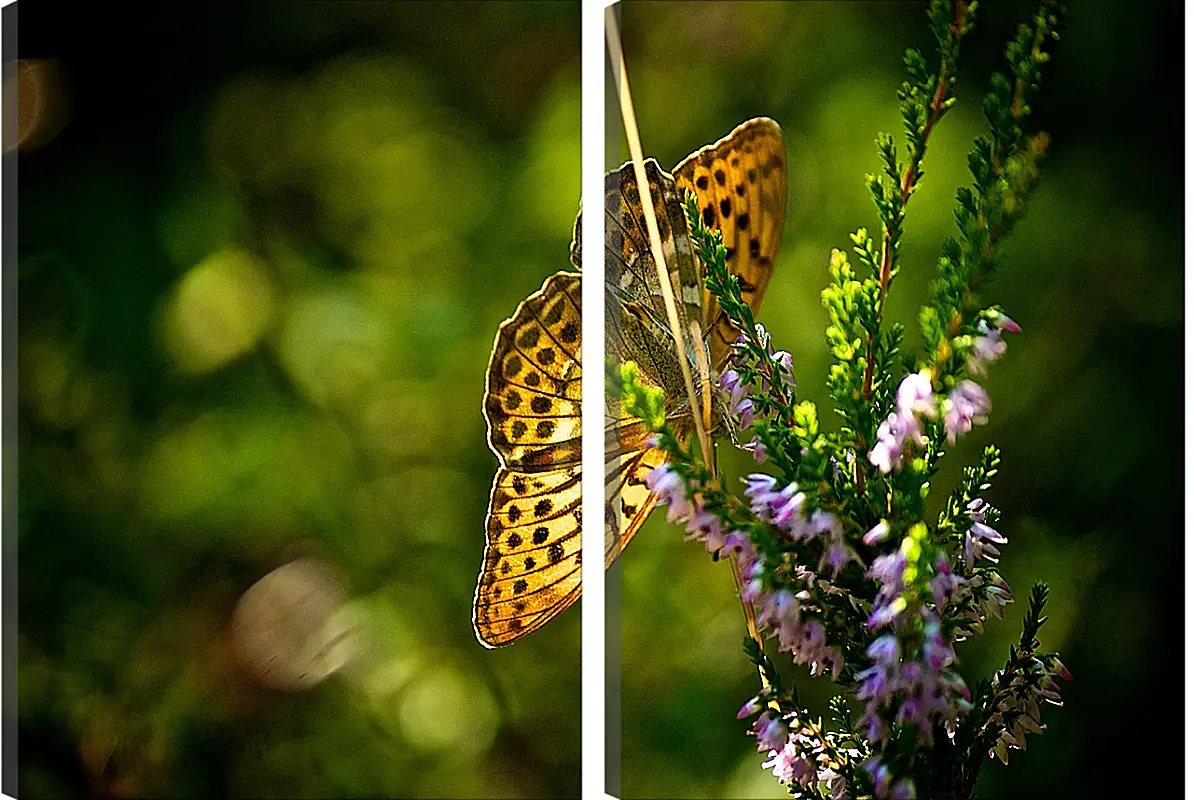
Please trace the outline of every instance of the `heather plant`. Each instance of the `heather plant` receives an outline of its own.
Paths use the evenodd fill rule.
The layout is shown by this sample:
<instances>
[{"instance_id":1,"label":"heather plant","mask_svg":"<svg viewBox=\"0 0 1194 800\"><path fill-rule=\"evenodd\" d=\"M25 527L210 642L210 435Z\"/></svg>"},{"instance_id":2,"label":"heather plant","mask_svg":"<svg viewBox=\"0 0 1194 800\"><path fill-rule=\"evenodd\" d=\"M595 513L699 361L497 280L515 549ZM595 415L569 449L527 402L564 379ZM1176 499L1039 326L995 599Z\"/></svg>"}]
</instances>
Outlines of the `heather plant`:
<instances>
[{"instance_id":1,"label":"heather plant","mask_svg":"<svg viewBox=\"0 0 1194 800\"><path fill-rule=\"evenodd\" d=\"M801 395L792 356L776 347L740 296L738 279L728 272L721 234L704 226L691 195L686 206L694 245L707 270L707 288L742 332L720 381L718 397L731 438L763 466L738 489L665 421L661 393L642 385L632 362L610 369L611 383L627 410L650 426L670 458L648 480L674 520L715 557L732 561L758 633L744 640L747 654L761 675L761 690L740 709L768 769L797 798L970 798L983 763L1025 747L1027 734L1044 730L1043 705L1061 705L1056 677L1071 678L1057 654L1038 650L1048 588L1039 582L1030 589L1021 637L995 674L970 686L958 673L959 644L976 635L1014 599L998 568L1004 537L998 530L1001 512L984 499L1000 465L999 449L989 445L953 488L935 520L927 512L941 465L958 441L986 422L993 408L982 383L1019 327L999 305L983 305L979 296L996 268L1001 243L1013 232L1037 183L1049 137L1026 130L1034 95L1062 24L1063 8L1045 0L1006 47L1006 69L994 74L982 103L989 130L974 142L968 161L973 183L957 190L956 234L946 239L919 318L922 347L907 347L902 325L883 322L884 304L900 271L900 244L909 202L924 178L923 165L931 134L953 106L956 68L963 39L974 23L977 3L932 0L927 13L937 43L934 64L914 49L903 56L908 78L898 92L906 145L902 154L890 134L877 138L882 171L865 179L878 213L878 234L861 229L850 237L852 255L835 249L829 258L830 284L822 293L832 360L827 380L836 426L822 425L823 409ZM825 710L807 708L777 670L775 658L789 658L842 688Z\"/></svg>"}]
</instances>

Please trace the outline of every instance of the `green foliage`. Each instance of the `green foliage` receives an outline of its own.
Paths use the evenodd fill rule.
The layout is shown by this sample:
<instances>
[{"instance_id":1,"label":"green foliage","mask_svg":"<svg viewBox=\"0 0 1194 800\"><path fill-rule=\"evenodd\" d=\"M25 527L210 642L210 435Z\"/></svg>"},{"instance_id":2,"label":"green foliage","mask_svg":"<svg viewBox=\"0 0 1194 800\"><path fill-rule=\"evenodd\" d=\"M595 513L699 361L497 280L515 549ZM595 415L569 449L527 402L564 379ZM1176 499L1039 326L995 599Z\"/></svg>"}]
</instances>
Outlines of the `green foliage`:
<instances>
[{"instance_id":1,"label":"green foliage","mask_svg":"<svg viewBox=\"0 0 1194 800\"><path fill-rule=\"evenodd\" d=\"M903 162L890 134L877 137L882 173L866 177L882 230L879 244L862 228L850 237L861 276L841 250L830 253L830 284L820 296L830 321L824 335L831 356L826 387L841 426L823 433L815 403L797 398L788 353L777 351L740 296L738 280L728 273L720 235L705 226L690 195L686 209L695 249L706 265L708 290L741 332L724 383L734 409L755 435L748 447L769 456L776 478L755 474L748 479L748 507L663 426L660 440L685 491L658 490L681 522L702 512L716 517L721 542L745 533L752 549L736 554L755 601L764 604L757 622L816 675L832 662L834 679L866 703L860 721L829 730L785 689L758 643L747 643L747 654L764 678L755 730L761 739L783 719L799 758L770 743L777 776L795 798L818 798L849 785L863 798L920 791L931 797L970 797L978 773L972 755L980 750L1006 757L1007 747L1022 747L1024 731L1040 725L1034 702L1057 688L1041 681L1020 687L1042 664L1064 673L1055 655L1037 659L1035 634L1043 620L1044 590L1034 590L1021 646L976 705L968 701L969 690L954 670L953 643L971 637L1009 600L1003 578L986 562L999 563L999 512L982 499L999 467L999 450L989 446L948 499L933 528L925 522L932 485L949 444L985 420L990 398L962 373L986 374L986 363L1003 354L1002 331L1019 329L999 308L977 309L977 290L994 263L993 247L1019 217L1036 180L1045 137L1023 133L1028 97L1039 81L1043 41L1056 38L1058 17L1044 4L1030 36L1024 27L1007 50L1014 82L997 74L984 104L992 137L978 140L969 160L974 186L959 193L956 219L964 236L947 240L922 326L927 350L919 361L902 353L903 328L884 324L884 309L898 266L908 201L920 184L930 135L951 107L961 39L973 27L976 3L934 1L928 12L938 46L935 72L915 49L905 52L906 81L898 92L906 142ZM633 389L622 388L623 408L658 430L660 414ZM705 522L689 530L718 550ZM838 723L852 719L842 700L830 712ZM799 775L814 762L825 773L813 781ZM922 675L940 683L918 689ZM930 711L920 694L937 698ZM823 637L825 645L801 643Z\"/></svg>"},{"instance_id":2,"label":"green foliage","mask_svg":"<svg viewBox=\"0 0 1194 800\"><path fill-rule=\"evenodd\" d=\"M639 381L638 368L634 362L619 363L610 358L606 363L607 392L612 396L620 397L621 404L630 414L646 422L651 431L656 432L663 430L667 421L663 400L664 396L662 388L645 386Z\"/></svg>"},{"instance_id":3,"label":"green foliage","mask_svg":"<svg viewBox=\"0 0 1194 800\"><path fill-rule=\"evenodd\" d=\"M928 353L926 364L931 365L937 379L948 385L959 378L965 368L965 357L978 315L978 291L996 269L998 247L1026 212L1026 204L1038 181L1040 167L1049 139L1045 133L1029 135L1023 127L1031 111L1029 100L1039 89L1043 65L1049 61L1047 47L1058 41L1064 15L1059 4L1048 0L1039 4L1032 26L1020 25L1016 38L1005 49L1008 71L993 74L983 107L990 135L976 139L967 161L974 184L958 189L955 219L960 234L944 241L936 280L930 288L930 303L920 311L921 327Z\"/></svg>"},{"instance_id":4,"label":"green foliage","mask_svg":"<svg viewBox=\"0 0 1194 800\"><path fill-rule=\"evenodd\" d=\"M969 684L1004 664L1034 577L1048 579L1050 620L1040 634L1047 648L1067 650L1067 664L1098 703L1067 697L1065 713L1044 712L1053 730L1002 768L983 753L975 798L1098 795L1105 790L1103 720L1133 718L1143 726L1174 731L1175 724L1144 690L1168 680L1166 604L1181 581L1181 559L1134 559L1140 548L1167 552L1181 529L1181 505L1123 502L1144 490L1181 496L1182 449L1155 447L1181 399L1181 377L1169 368L1182 360L1181 115L1161 115L1142 127L1138 107L1165 108L1182 92L1181 8L1173 3L1075 4L1071 40L1053 57L1026 127L1044 126L1054 135L1043 179L1001 256L996 283L983 286L978 309L999 302L1025 329L991 371L991 422L951 447L927 445L922 454L935 472L924 521L934 529L965 464L977 464L988 441L1000 444L1003 472L982 498L1006 510L999 528L1011 540L998 569L1018 595L1007 621L993 620L960 651ZM898 155L906 162L903 126L892 93L907 76L899 61L909 43L920 49L933 74L937 41L916 11L886 3L736 4L723 16L710 5L645 3L623 8L629 68L645 145L665 165L679 161L697 144L750 115L770 115L784 128L791 171L787 225L759 320L793 359L798 400L817 404L821 434L833 438L842 423L823 380L834 360L824 340L828 319L817 305L831 245L845 251L860 281L872 275L844 235L865 224L878 252L883 241L869 190L854 191L864 173L884 171L871 143L880 128L893 132ZM740 658L733 623L741 615L724 564L711 565L701 545L687 545L659 511L643 528L622 563L622 786L625 796L785 797L750 739L727 716L758 688L755 671ZM903 348L893 361L897 377L919 370L922 348L916 309L929 301L923 289L954 226L955 188L971 184L966 152L987 126L980 103L1018 21L1032 19L1035 2L980 3L978 23L965 37L956 82L957 103L934 132L901 242L902 276L884 309L884 331L898 321L906 325ZM803 704L816 710L840 689L775 659L787 685L798 686ZM717 457L732 490L748 472L782 470L723 445ZM1153 741L1163 762L1180 759L1179 736ZM849 468L838 479L854 488ZM1105 415L1119 420L1109 436Z\"/></svg>"}]
</instances>

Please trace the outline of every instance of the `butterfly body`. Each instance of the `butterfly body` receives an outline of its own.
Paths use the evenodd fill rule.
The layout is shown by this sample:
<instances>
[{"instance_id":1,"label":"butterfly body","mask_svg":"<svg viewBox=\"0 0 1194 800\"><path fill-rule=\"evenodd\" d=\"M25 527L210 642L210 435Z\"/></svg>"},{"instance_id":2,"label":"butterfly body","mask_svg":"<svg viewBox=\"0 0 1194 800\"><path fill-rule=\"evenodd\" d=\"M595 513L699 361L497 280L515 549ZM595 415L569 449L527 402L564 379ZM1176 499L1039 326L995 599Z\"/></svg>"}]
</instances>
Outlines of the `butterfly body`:
<instances>
[{"instance_id":1,"label":"butterfly body","mask_svg":"<svg viewBox=\"0 0 1194 800\"><path fill-rule=\"evenodd\" d=\"M580 275L572 271L553 274L499 329L490 363L484 407L491 447L499 459L486 522L487 543L474 604L473 622L479 641L490 647L507 644L546 624L580 596ZM683 329L683 353L697 382L697 398L711 396L699 381L715 381L738 333L704 288L703 268L695 252L684 213L683 192L694 192L706 226L720 228L727 247L727 266L739 279L743 297L757 312L772 271L782 229L786 199L786 162L778 124L763 118L747 121L721 140L694 153L669 174L651 158L644 162L668 276ZM695 425L656 264L648 242L646 217L631 163L605 176L605 356L638 364L641 381L662 390L665 412L680 437L691 433ZM607 398L605 434L605 561L607 568L630 542L656 503L646 484L646 474L666 460L664 452L649 445L649 432L642 422L625 414L617 397ZM580 219L578 215L571 250L572 265L580 269ZM715 421L725 419L725 409L713 409Z\"/></svg>"}]
</instances>

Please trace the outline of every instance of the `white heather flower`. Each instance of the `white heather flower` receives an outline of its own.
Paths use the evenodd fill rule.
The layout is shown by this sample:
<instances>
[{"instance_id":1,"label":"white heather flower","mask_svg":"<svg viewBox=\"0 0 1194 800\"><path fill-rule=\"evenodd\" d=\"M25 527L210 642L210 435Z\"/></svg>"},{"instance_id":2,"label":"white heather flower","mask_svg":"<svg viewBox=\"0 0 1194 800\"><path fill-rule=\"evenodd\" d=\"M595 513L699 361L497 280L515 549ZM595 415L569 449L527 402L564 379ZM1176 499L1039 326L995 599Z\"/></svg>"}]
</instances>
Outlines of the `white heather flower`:
<instances>
[{"instance_id":1,"label":"white heather flower","mask_svg":"<svg viewBox=\"0 0 1194 800\"><path fill-rule=\"evenodd\" d=\"M928 371L922 371L907 376L902 380L897 390L896 413L903 417L907 417L913 414L930 418L936 418L937 408L932 386Z\"/></svg>"},{"instance_id":2,"label":"white heather flower","mask_svg":"<svg viewBox=\"0 0 1194 800\"><path fill-rule=\"evenodd\" d=\"M885 519L870 529L863 537L862 541L864 545L871 546L887 539L890 533L890 525Z\"/></svg>"}]
</instances>

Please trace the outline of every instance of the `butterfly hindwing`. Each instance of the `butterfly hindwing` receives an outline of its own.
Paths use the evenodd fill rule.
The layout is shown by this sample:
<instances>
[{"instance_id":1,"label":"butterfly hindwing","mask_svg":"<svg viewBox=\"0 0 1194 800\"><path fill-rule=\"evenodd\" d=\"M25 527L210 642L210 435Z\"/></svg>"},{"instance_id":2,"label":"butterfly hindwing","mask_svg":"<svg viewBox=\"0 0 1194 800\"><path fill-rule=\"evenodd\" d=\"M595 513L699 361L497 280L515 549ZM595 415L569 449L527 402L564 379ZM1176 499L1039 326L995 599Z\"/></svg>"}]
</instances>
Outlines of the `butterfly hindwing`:
<instances>
[{"instance_id":1,"label":"butterfly hindwing","mask_svg":"<svg viewBox=\"0 0 1194 800\"><path fill-rule=\"evenodd\" d=\"M638 436L638 447L625 447L624 440L635 437L632 431L629 437L612 426L606 432L605 488L606 492L606 568L621 554L649 516L656 503L656 496L647 486L646 477L651 470L666 461L666 452L644 445L645 436Z\"/></svg>"},{"instance_id":2,"label":"butterfly hindwing","mask_svg":"<svg viewBox=\"0 0 1194 800\"><path fill-rule=\"evenodd\" d=\"M649 241L645 212L632 165L628 162L618 170L608 173L605 180L605 281L608 292L623 303L636 303L667 331L667 312L658 272ZM701 320L703 316L702 283L699 265L689 234L680 192L672 176L662 170L654 159L646 159L644 166L660 236L662 251L682 324L689 319Z\"/></svg>"},{"instance_id":3,"label":"butterfly hindwing","mask_svg":"<svg viewBox=\"0 0 1194 800\"><path fill-rule=\"evenodd\" d=\"M498 470L491 493L485 554L474 601L473 624L479 639L490 647L500 646L539 628L571 605L579 597L581 573L581 497L580 464L571 467L543 472L523 473L505 469Z\"/></svg>"}]
</instances>

